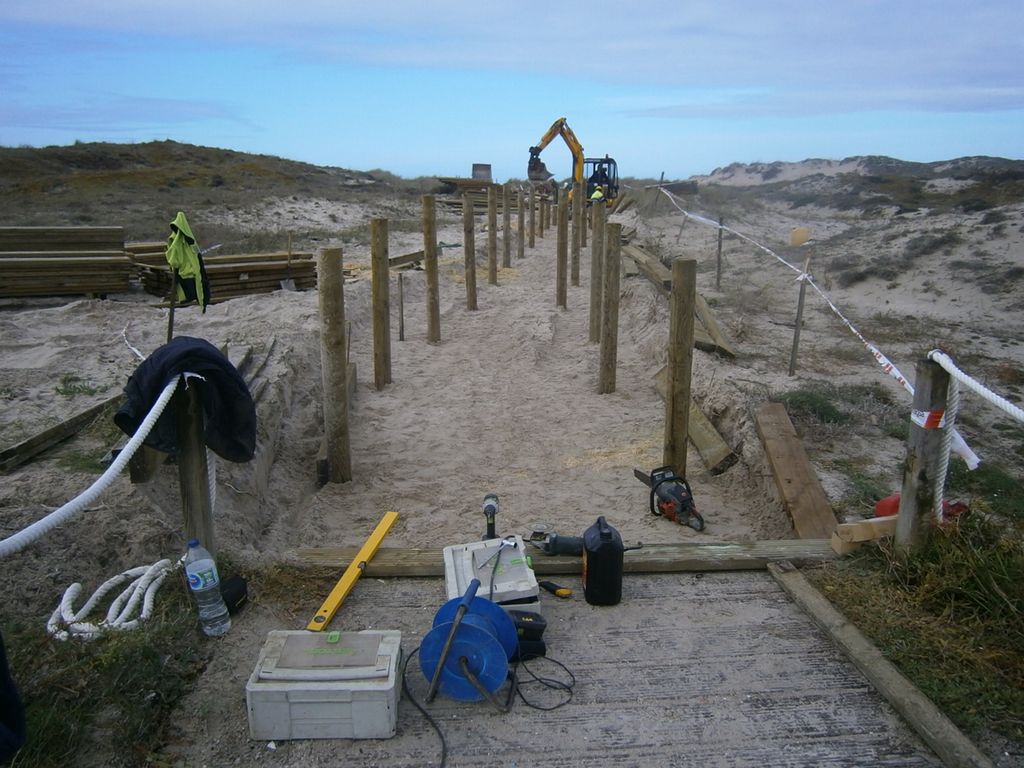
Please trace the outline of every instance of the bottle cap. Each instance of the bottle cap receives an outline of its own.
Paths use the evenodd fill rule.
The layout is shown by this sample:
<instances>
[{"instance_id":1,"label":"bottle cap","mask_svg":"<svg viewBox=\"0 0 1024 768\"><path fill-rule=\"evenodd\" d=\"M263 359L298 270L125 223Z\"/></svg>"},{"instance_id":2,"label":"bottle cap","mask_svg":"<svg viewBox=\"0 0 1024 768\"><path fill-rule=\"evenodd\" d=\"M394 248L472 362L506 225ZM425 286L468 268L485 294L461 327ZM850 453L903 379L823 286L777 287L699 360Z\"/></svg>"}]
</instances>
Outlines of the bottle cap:
<instances>
[{"instance_id":1,"label":"bottle cap","mask_svg":"<svg viewBox=\"0 0 1024 768\"><path fill-rule=\"evenodd\" d=\"M197 538L193 538L188 541L188 547L190 548L199 546L199 541Z\"/></svg>"}]
</instances>

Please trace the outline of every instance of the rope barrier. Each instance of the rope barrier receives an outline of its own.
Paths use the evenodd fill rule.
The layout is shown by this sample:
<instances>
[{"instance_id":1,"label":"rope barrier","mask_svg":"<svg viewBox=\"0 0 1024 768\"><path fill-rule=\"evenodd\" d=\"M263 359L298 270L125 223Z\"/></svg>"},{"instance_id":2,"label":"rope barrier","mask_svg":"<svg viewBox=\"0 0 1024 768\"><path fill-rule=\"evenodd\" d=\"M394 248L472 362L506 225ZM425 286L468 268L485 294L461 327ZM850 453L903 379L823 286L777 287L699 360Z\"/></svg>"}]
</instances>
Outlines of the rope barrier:
<instances>
[{"instance_id":1,"label":"rope barrier","mask_svg":"<svg viewBox=\"0 0 1024 768\"><path fill-rule=\"evenodd\" d=\"M658 188L681 214L698 222L729 233L763 251L797 274L797 280L804 280L825 302L829 308L837 317L865 347L882 370L901 385L913 397L914 387L893 362L865 337L861 333L817 284L809 273L805 273L803 268L787 261L772 250L740 232L711 219L688 211L679 205L674 194L664 188ZM962 458L971 470L977 469L981 460L956 430L951 428L952 438L952 451Z\"/></svg>"},{"instance_id":2,"label":"rope barrier","mask_svg":"<svg viewBox=\"0 0 1024 768\"><path fill-rule=\"evenodd\" d=\"M13 554L33 543L58 525L82 511L104 492L127 464L149 434L166 407L177 387L179 379L177 378L166 386L138 429L108 468L86 491L43 518L0 542L0 558Z\"/></svg>"},{"instance_id":3,"label":"rope barrier","mask_svg":"<svg viewBox=\"0 0 1024 768\"><path fill-rule=\"evenodd\" d=\"M940 365L955 380L965 384L969 388L984 399L1015 418L1016 420L1024 422L1024 410L988 389L982 384L959 369L948 355L940 350L936 349L928 353L928 358Z\"/></svg>"}]
</instances>

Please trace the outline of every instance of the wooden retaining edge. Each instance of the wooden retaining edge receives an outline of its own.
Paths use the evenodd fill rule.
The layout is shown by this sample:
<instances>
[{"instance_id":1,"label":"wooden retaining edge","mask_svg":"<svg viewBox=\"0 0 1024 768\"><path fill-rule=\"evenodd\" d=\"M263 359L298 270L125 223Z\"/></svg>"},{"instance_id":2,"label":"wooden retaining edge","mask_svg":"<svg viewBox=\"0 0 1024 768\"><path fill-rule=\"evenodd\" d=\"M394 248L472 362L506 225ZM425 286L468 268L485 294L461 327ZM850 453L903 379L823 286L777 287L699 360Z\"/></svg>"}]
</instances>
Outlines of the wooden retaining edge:
<instances>
[{"instance_id":1,"label":"wooden retaining edge","mask_svg":"<svg viewBox=\"0 0 1024 768\"><path fill-rule=\"evenodd\" d=\"M836 558L827 540L770 540L750 543L724 542L712 543L646 544L640 549L627 552L624 558L624 571L628 573L660 573L753 570L761 570L774 561L818 562ZM367 565L365 575L372 577L444 577L445 569L442 549L382 547ZM347 567L358 551L358 546L333 548L325 547L296 549L289 552L285 559L302 566ZM531 546L529 551L535 573L540 576L581 574L581 558L570 556L550 556Z\"/></svg>"},{"instance_id":2,"label":"wooden retaining edge","mask_svg":"<svg viewBox=\"0 0 1024 768\"><path fill-rule=\"evenodd\" d=\"M992 762L923 694L890 662L886 660L878 648L840 613L790 562L769 563L768 570L783 589L832 639L854 664L939 757L946 766L981 768L991 768Z\"/></svg>"},{"instance_id":3,"label":"wooden retaining edge","mask_svg":"<svg viewBox=\"0 0 1024 768\"><path fill-rule=\"evenodd\" d=\"M40 453L75 434L90 423L105 410L120 402L125 398L122 392L85 410L74 416L0 452L0 471L6 472L19 466Z\"/></svg>"}]
</instances>

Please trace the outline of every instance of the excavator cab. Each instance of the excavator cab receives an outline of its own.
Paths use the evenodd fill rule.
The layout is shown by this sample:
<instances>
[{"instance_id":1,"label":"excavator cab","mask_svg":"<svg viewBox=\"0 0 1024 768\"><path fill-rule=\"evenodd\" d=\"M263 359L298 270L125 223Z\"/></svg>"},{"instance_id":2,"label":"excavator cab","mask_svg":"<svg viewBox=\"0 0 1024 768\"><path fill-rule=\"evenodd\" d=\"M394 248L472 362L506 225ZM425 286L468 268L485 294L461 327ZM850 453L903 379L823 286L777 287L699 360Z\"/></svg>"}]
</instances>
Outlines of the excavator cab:
<instances>
[{"instance_id":1,"label":"excavator cab","mask_svg":"<svg viewBox=\"0 0 1024 768\"><path fill-rule=\"evenodd\" d=\"M618 179L617 164L615 160L606 155L604 158L587 158L584 162L584 175L586 186L586 201L591 200L596 188L601 187L604 200L611 201L618 197L618 189L619 183Z\"/></svg>"}]
</instances>

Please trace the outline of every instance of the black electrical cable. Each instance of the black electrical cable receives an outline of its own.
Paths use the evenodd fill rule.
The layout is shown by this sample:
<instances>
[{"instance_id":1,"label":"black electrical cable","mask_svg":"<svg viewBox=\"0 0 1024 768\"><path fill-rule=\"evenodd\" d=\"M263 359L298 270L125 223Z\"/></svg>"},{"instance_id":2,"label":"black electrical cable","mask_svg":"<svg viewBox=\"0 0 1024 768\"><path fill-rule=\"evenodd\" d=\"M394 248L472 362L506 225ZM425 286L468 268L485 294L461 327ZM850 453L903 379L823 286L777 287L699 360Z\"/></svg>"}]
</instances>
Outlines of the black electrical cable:
<instances>
[{"instance_id":1,"label":"black electrical cable","mask_svg":"<svg viewBox=\"0 0 1024 768\"><path fill-rule=\"evenodd\" d=\"M446 764L447 748L446 740L442 731L439 725L423 706L414 698L408 686L407 676L408 666L413 657L419 652L420 648L418 645L407 657L402 671L402 689L406 696L421 713L436 732L440 740L441 746L441 756L439 768L443 768Z\"/></svg>"},{"instance_id":2,"label":"black electrical cable","mask_svg":"<svg viewBox=\"0 0 1024 768\"><path fill-rule=\"evenodd\" d=\"M575 676L567 666L556 659L545 656L531 658L531 662L542 659L558 666L569 676L569 682L547 677L538 676L522 658L517 664L516 676L520 667L532 678L528 680L519 679L517 689L519 697L527 707L543 711L552 711L568 704L573 699L573 691L576 681ZM525 685L538 684L546 688L563 691L567 694L564 700L550 706L541 705L529 700L522 691Z\"/></svg>"}]
</instances>

